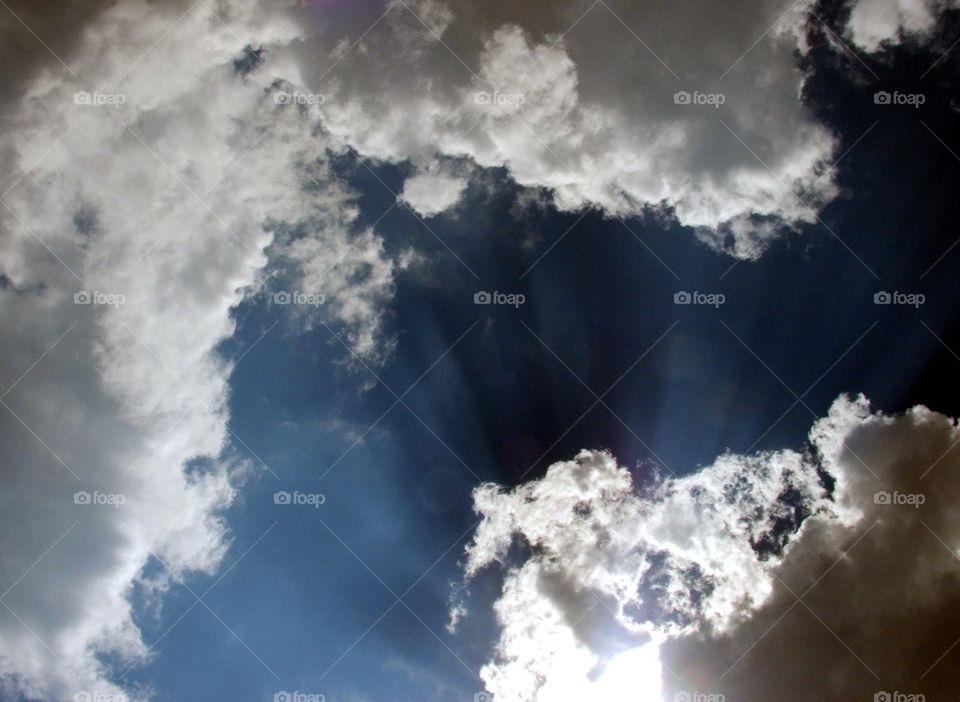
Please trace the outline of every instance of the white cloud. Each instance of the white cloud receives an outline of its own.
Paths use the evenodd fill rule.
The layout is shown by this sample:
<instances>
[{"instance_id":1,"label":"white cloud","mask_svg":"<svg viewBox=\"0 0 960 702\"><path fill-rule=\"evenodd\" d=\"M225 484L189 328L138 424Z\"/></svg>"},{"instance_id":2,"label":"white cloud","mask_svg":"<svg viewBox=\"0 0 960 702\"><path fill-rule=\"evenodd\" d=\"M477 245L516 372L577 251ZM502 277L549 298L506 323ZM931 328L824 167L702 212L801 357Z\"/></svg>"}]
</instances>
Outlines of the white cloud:
<instances>
[{"instance_id":1,"label":"white cloud","mask_svg":"<svg viewBox=\"0 0 960 702\"><path fill-rule=\"evenodd\" d=\"M130 594L138 582L159 593L189 571L215 572L230 543L222 515L249 464L234 454L227 423L230 366L215 353L217 345L235 332L230 310L265 281L268 256L302 289L321 289L329 302L317 315L341 330L361 357L380 358L386 345L380 329L396 269L373 231L356 231L350 193L328 173L327 151L341 148L317 129L314 113L274 101L279 76L297 83L296 66L283 62L279 49L299 34L292 20L274 6L268 15L253 1L196 4L169 33L164 34L185 9L139 1L114 5L84 27L83 38L64 55L69 71L52 58L16 89L22 100L5 108L3 151L10 156L1 208L0 323L5 330L0 379L5 407L0 406L0 440L5 448L2 518L3 607L0 611L0 679L33 699L70 700L78 692L118 694L123 686L117 675L149 653L131 613ZM263 46L275 58L243 79L232 65L248 42ZM155 557L168 568L165 577L144 583L142 568ZM120 506L74 503L77 491L115 503L122 496ZM121 670L108 668L101 656L118 653ZM93 304L74 304L78 291L96 294ZM77 91L90 93L90 105L74 99Z\"/></svg>"},{"instance_id":2,"label":"white cloud","mask_svg":"<svg viewBox=\"0 0 960 702\"><path fill-rule=\"evenodd\" d=\"M647 204L667 206L712 245L755 259L784 224L805 223L834 191L828 160L834 141L802 106L795 18L777 21L790 2L746 2L735 10L708 2L691 11L692 22L671 21L667 4L608 2L563 37L590 3L527 3L510 11L428 0L393 7L389 20L346 52L367 26L329 29L330 40L304 36L292 10L241 0L182 7L137 0L108 6L69 41L50 40L70 65L33 63L3 109L6 207L0 208L0 321L5 333L0 369L7 408L0 407L0 438L8 452L2 501L4 593L0 621L0 679L30 696L58 700L80 691L118 692L100 655L112 651L132 663L147 653L128 601L151 555L164 560L173 581L190 571L214 572L230 542L220 514L232 499L245 464L230 451L227 410L229 367L213 350L235 330L229 311L272 276L326 298L321 310L304 309L300 322L334 322L358 356L377 363L391 348L382 328L397 274L411 257L390 258L376 232L358 227L352 195L330 173L328 154L353 147L366 157L412 162L423 172L407 183L403 197L422 212L441 211L457 202L464 183L429 171L438 157L468 158L483 166L505 166L522 185L551 187L561 208L592 204L612 214L636 214ZM613 669L652 637L682 637L702 624L726 640L746 630L741 611L761 612L781 594L771 572L779 561L758 559L748 543L778 536L773 526L792 512L779 493L788 486L834 530L849 529L863 500L853 477L839 470L841 510L826 498L806 459L791 452L749 458L725 457L699 478L668 483L641 500L632 495L629 477L607 454L587 452L526 490L565 519L486 486L476 496L486 518L471 552L471 570L502 557L510 534L521 534L583 569L539 554L511 574L498 610L505 624L499 659L485 669L486 679L507 698L528 693L543 670L584 677L599 662ZM266 48L267 64L242 79L232 65L248 42ZM274 93L300 87L324 94L320 106L278 105ZM73 504L77 490L124 495L118 508ZM674 103L677 90L724 95L722 108ZM73 304L78 289L124 297L118 307ZM569 616L591 602L587 592L604 597L576 626ZM4 37L33 42L5 13ZM638 597L638 575L656 572L656 587ZM107 105L76 104L76 92L84 90ZM206 459L204 471L184 470L193 459ZM530 614L530 632L518 627L520 614ZM860 412L854 421L887 428ZM949 538L954 524L935 522Z\"/></svg>"},{"instance_id":3,"label":"white cloud","mask_svg":"<svg viewBox=\"0 0 960 702\"><path fill-rule=\"evenodd\" d=\"M461 196L467 185L467 179L439 171L435 170L416 174L406 180L400 198L420 214L425 217L433 216L450 208L460 201Z\"/></svg>"},{"instance_id":4,"label":"white cloud","mask_svg":"<svg viewBox=\"0 0 960 702\"><path fill-rule=\"evenodd\" d=\"M956 0L856 0L852 6L848 27L852 41L865 51L874 52L879 51L883 44L896 44L907 38L924 41L935 27L940 12L949 7L953 8L958 6Z\"/></svg>"},{"instance_id":5,"label":"white cloud","mask_svg":"<svg viewBox=\"0 0 960 702\"><path fill-rule=\"evenodd\" d=\"M608 453L584 451L573 461L552 465L544 477L509 491L487 484L475 490L475 508L483 519L468 550L467 577L498 561L505 566L503 593L494 605L501 633L494 656L480 674L497 700L550 700L554 681L590 688L608 679L605 670L623 652L658 644L663 664L663 700L681 692L723 693L729 699L865 699L883 690L945 695L958 673L955 659L942 660L923 680L921 676L953 642L957 593L960 538L960 485L953 474L959 460L948 451L960 440L960 431L951 420L919 406L896 418L870 413L866 400L841 398L812 430L810 455L786 451L748 456L727 454L696 474L639 489ZM508 548L518 541L527 550L518 563L507 558ZM649 675L632 680L642 700ZM801 595L813 586L802 607L791 592Z\"/></svg>"},{"instance_id":6,"label":"white cloud","mask_svg":"<svg viewBox=\"0 0 960 702\"><path fill-rule=\"evenodd\" d=\"M647 206L671 208L681 223L693 227L706 242L742 258L755 258L786 228L816 222L816 211L836 193L829 162L834 148L834 137L813 119L801 101L804 77L796 62L807 4L748 2L732 13L702 2L680 14L668 3L577 2L533 3L509 10L479 9L471 3L448 1L451 16L441 40L424 28L414 58L404 48L410 40L395 27L414 21L405 5L394 4L388 18L361 38L365 25L327 28L334 35L343 30L360 42L335 65L302 58L305 78L314 90L327 89L334 97L322 106L325 125L366 156L427 166L439 155L468 158L486 167L506 167L523 186L551 188L560 207L572 211L591 204L615 216L641 214ZM689 93L692 104L677 104L675 94Z\"/></svg>"}]
</instances>

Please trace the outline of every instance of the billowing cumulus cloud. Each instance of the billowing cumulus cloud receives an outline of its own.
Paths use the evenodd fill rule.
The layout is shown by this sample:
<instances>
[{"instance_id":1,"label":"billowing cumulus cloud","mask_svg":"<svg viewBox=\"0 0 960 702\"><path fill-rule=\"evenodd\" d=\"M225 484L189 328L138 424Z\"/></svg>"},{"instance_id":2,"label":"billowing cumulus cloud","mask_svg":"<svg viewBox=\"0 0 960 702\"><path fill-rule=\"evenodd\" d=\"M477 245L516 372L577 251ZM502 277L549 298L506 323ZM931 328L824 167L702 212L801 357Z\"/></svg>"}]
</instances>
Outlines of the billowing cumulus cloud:
<instances>
[{"instance_id":1,"label":"billowing cumulus cloud","mask_svg":"<svg viewBox=\"0 0 960 702\"><path fill-rule=\"evenodd\" d=\"M60 59L50 56L38 41L15 33L6 14L3 29L43 57L11 92L18 101L5 105L2 138L5 165L0 225L0 323L5 331L0 373L0 442L4 447L0 612L0 680L31 698L66 701L79 692L118 694L123 689L122 672L151 654L135 623L129 598L138 587L157 594L190 571L215 573L231 542L220 513L231 503L244 473L264 466L236 454L226 412L231 366L214 352L218 344L235 332L231 309L256 290L276 291L274 276L297 292L321 292L326 303L292 319L322 320L340 330L359 356L378 360L389 345L380 330L397 264L387 256L376 233L358 228L351 193L330 174L329 156L342 148L318 128L312 107L287 98L297 80L296 67L262 60L299 35L294 21L277 5L268 14L256 2L240 1L195 4L125 2L101 11L69 43L50 38ZM25 18L38 27L53 27L34 12Z\"/></svg>"},{"instance_id":2,"label":"billowing cumulus cloud","mask_svg":"<svg viewBox=\"0 0 960 702\"><path fill-rule=\"evenodd\" d=\"M677 693L700 693L755 700L871 699L881 691L923 694L932 700L949 694L960 670L956 657L947 654L958 635L957 587L960 582L960 485L955 476L960 431L952 420L920 406L894 417L871 413L866 400L841 397L811 431L808 452L785 451L747 456L727 454L696 474L642 486L606 452L584 451L572 461L552 465L544 477L510 491L486 484L475 491L475 508L483 519L468 550L467 577L497 562L504 568L504 588L494 607L501 632L494 656L481 673L496 700L566 699L550 680L563 680L588 692L605 683L622 658L658 646L661 691L649 686L649 671L624 679L618 689L633 690L633 699L673 699Z\"/></svg>"},{"instance_id":3,"label":"billowing cumulus cloud","mask_svg":"<svg viewBox=\"0 0 960 702\"><path fill-rule=\"evenodd\" d=\"M878 51L885 44L894 44L906 39L921 41L926 40L936 25L940 12L948 8L958 7L956 0L857 0L852 5L848 28L851 38L858 47L870 52Z\"/></svg>"},{"instance_id":4,"label":"billowing cumulus cloud","mask_svg":"<svg viewBox=\"0 0 960 702\"><path fill-rule=\"evenodd\" d=\"M365 156L396 161L409 159L423 169L439 155L469 159L482 166L505 167L521 185L550 188L559 207L569 210L595 205L613 216L638 215L650 207L669 211L712 245L744 258L757 258L769 242L788 228L815 222L817 209L835 194L831 164L833 136L813 119L802 101L804 79L795 54L802 48L808 2L745 2L735 8L702 2L575 2L479 7L475 3L447 2L443 22L432 21L422 4L396 2L360 21L332 18L326 34L348 36L336 46L356 46L349 54L332 51L328 60L318 61L313 53L304 59L304 78L311 89L332 95L322 108L325 124Z\"/></svg>"},{"instance_id":5,"label":"billowing cumulus cloud","mask_svg":"<svg viewBox=\"0 0 960 702\"><path fill-rule=\"evenodd\" d=\"M0 683L33 698L72 699L75 692L119 693L123 669L150 656L129 603L138 587L158 593L190 572L215 573L231 542L222 516L247 471L266 468L237 454L227 412L231 365L214 351L234 333L233 308L263 291L299 325L329 324L364 363L381 363L392 347L385 325L397 276L416 252L391 257L377 230L360 226L355 196L333 173L337 155L411 163L413 174L396 195L425 216L456 206L466 181L434 165L462 160L507 170L521 184L550 190L561 209L594 206L619 217L657 208L671 212L712 246L754 259L785 228L814 222L818 208L833 196L833 136L809 117L795 53L802 43L807 2L688 3L550 2L495 4L434 0L390 4L328 3L321 28L309 23L314 4L231 0L204 3L131 1L73 6L63 16L20 1L0 12L5 100L0 109L4 176L0 222L0 323L5 333L0 365L0 441L4 447ZM883 534L922 559L900 566L896 588L928 577L910 617L938 610L954 577L914 522L873 507L857 466L835 448L837 437L861 437L858 451L888 490L900 489L902 473L953 437L952 425L922 409L895 420L868 414L862 404L840 403L812 437L821 459L790 452L749 457L725 456L698 476L661 483L638 496L628 473L608 454L587 452L513 494L485 486L476 495L485 520L470 551L470 573L505 558L514 537L531 545L531 557L510 571L497 611L504 626L497 657L484 671L485 681L504 699L527 699L548 678L555 691L574 684L605 685L637 664L651 671L660 659L685 675L716 675L787 597L781 581L840 552L873 515L886 519L857 548L869 554ZM947 488L924 505L926 523L954 548ZM915 656L901 659L904 672L943 643L916 627ZM758 648L724 680L747 687L745 672L764 662ZM852 639L877 666L893 666L892 653ZM805 623L786 619L776 635L814 636ZM838 655L837 690L860 690ZM841 611L850 630L865 610L852 606ZM849 562L850 576L873 573L865 559ZM926 680L957 672L949 657ZM921 457L905 448L912 437L925 447ZM815 592L842 596L824 581ZM949 477L948 457L936 472Z\"/></svg>"}]
</instances>

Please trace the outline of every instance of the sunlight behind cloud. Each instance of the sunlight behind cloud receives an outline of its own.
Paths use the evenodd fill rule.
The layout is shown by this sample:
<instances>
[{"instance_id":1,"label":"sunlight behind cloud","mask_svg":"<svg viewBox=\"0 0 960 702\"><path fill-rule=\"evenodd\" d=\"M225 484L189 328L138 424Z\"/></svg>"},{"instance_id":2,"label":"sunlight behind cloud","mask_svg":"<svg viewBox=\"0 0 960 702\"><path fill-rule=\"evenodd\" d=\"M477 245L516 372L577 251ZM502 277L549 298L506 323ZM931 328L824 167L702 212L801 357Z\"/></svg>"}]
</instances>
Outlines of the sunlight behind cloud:
<instances>
[{"instance_id":1,"label":"sunlight behind cloud","mask_svg":"<svg viewBox=\"0 0 960 702\"><path fill-rule=\"evenodd\" d=\"M659 656L659 646L655 643L650 643L621 654L613 659L600 677L592 687L597 699L609 700L613 702L660 702L662 695L661 677L662 671Z\"/></svg>"},{"instance_id":2,"label":"sunlight behind cloud","mask_svg":"<svg viewBox=\"0 0 960 702\"><path fill-rule=\"evenodd\" d=\"M554 672L538 692L536 698L537 702L578 702L582 700L603 700L607 702L662 702L661 669L658 643L650 643L631 649L612 658L594 680L583 675L582 661L578 655L570 655L568 660L557 661L553 668Z\"/></svg>"}]
</instances>

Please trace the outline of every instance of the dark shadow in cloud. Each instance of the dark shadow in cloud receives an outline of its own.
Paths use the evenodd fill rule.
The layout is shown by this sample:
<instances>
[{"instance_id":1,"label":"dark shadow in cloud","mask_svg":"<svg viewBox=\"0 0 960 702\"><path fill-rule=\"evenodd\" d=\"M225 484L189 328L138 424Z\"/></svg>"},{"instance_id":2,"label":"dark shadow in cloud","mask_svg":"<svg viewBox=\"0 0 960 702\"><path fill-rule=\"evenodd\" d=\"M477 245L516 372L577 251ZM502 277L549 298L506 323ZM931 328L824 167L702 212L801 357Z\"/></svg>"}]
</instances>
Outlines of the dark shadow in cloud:
<instances>
[{"instance_id":1,"label":"dark shadow in cloud","mask_svg":"<svg viewBox=\"0 0 960 702\"><path fill-rule=\"evenodd\" d=\"M854 427L845 440L850 450L825 458L830 470L841 476L848 489L844 496L864 512L861 520L846 528L815 521L792 543L775 575L773 596L729 636L681 639L664 647L664 661L680 678L666 681L676 689L698 689L725 693L731 699L786 699L790 700L859 699L883 691L925 695L932 700L951 696L960 672L960 658L953 648L960 634L960 561L957 557L958 535L956 457L951 451L958 437L953 421L922 409L891 419L869 421ZM880 478L869 476L853 455L859 456ZM919 494L923 504L896 503ZM874 494L901 495L886 503Z\"/></svg>"}]
</instances>

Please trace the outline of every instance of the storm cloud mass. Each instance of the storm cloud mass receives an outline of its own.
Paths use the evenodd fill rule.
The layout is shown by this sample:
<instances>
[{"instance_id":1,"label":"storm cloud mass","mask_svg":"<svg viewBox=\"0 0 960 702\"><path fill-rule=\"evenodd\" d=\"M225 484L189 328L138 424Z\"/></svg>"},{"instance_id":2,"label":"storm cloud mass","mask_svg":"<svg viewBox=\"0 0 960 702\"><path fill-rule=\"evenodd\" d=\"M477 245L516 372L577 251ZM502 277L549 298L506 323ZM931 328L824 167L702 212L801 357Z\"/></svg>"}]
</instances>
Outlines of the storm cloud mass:
<instances>
[{"instance_id":1,"label":"storm cloud mass","mask_svg":"<svg viewBox=\"0 0 960 702\"><path fill-rule=\"evenodd\" d=\"M503 594L494 607L502 628L496 657L481 673L498 700L566 699L569 690L553 688L552 679L574 680L589 695L591 676L621 650L653 640L660 646L664 689L672 695L698 692L735 699L861 699L886 690L925 694L932 700L949 695L958 673L956 658L944 658L954 641L944 630L956 626L958 519L951 450L960 440L955 422L921 406L895 418L871 413L866 399L841 397L811 431L808 454L786 451L748 456L728 454L689 477L664 480L642 490L609 453L584 451L573 461L552 465L544 477L508 492L488 484L475 490L475 507L483 519L468 550L467 576L494 563L503 563L510 545L519 539L529 554L518 563L507 561ZM637 676L628 690L644 690L645 680ZM803 681L820 680L815 689Z\"/></svg>"}]
</instances>

